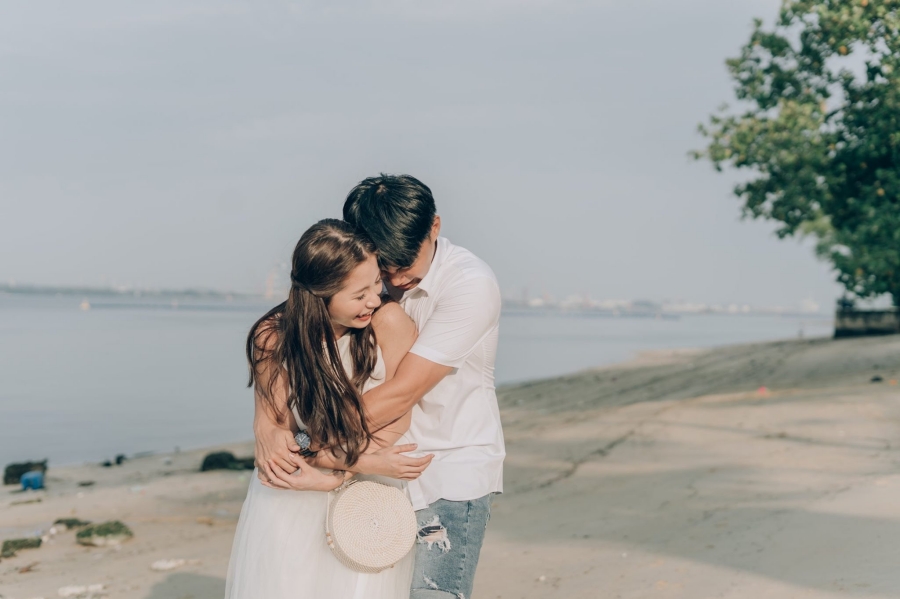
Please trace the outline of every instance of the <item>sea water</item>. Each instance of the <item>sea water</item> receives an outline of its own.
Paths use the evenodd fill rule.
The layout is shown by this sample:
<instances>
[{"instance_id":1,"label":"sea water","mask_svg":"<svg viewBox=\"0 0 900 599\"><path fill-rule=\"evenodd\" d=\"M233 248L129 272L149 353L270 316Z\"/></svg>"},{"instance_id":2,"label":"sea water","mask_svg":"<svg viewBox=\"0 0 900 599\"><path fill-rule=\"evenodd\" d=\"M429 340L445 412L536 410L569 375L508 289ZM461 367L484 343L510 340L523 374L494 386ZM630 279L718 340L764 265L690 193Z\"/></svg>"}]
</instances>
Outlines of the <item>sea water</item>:
<instances>
[{"instance_id":1,"label":"sea water","mask_svg":"<svg viewBox=\"0 0 900 599\"><path fill-rule=\"evenodd\" d=\"M252 438L253 398L248 383L244 347L248 329L272 304L260 300L180 299L22 295L0 295L0 464L29 459L48 459L55 465L110 459L116 455L201 447ZM497 385L555 376L625 360L644 350L711 346L780 339L831 335L831 319L822 316L796 317L745 315L687 315L676 319L512 314L503 316L496 368Z\"/></svg>"}]
</instances>

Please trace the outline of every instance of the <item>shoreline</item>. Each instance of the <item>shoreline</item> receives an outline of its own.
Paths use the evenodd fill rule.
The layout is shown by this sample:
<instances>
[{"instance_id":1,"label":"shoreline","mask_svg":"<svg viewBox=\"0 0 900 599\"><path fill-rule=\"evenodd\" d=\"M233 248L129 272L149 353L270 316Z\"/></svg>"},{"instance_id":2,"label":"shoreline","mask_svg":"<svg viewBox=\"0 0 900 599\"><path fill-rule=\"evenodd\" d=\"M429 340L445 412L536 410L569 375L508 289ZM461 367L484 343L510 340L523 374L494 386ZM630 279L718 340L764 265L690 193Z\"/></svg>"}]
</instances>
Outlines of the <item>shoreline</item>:
<instances>
[{"instance_id":1,"label":"shoreline","mask_svg":"<svg viewBox=\"0 0 900 599\"><path fill-rule=\"evenodd\" d=\"M246 364L241 350L251 315L219 311L212 313L152 311L130 314L112 310L58 310L52 307L58 300L51 298L49 312L25 303L14 309L2 311L0 326L11 327L12 336L3 360L11 371L5 382L0 419L0 464L49 458L51 467L103 461L148 450L166 454L177 447L194 449L251 438L252 396L245 388ZM646 349L673 347L697 347L795 337L802 325L790 318L712 316L689 317L676 322L635 319L539 318L504 316L496 372L501 388L570 374L599 365L615 365ZM36 317L44 324L29 339L15 322ZM808 334L828 334L829 321L804 326ZM58 373L48 377L38 363L59 364ZM115 376L107 377L101 364L107 364ZM11 351L20 346L32 351Z\"/></svg>"},{"instance_id":2,"label":"shoreline","mask_svg":"<svg viewBox=\"0 0 900 599\"><path fill-rule=\"evenodd\" d=\"M726 344L710 347L692 347L640 350L630 357L623 360L597 366L585 368L558 375L530 380L509 382L497 386L498 398L502 393L513 392L517 389L551 383L609 369L629 369L675 362L686 356L695 356L724 349L781 343L789 340L771 340L759 342ZM251 438L226 441L210 444L179 446L169 450L157 449L136 452L131 454L122 453L128 462L149 458L169 458L183 454L192 454L217 451L223 447L242 446L250 444L252 449L253 440ZM105 460L114 460L115 454L101 459L54 463L50 462L47 467L54 469L69 469L93 466L101 466ZM41 456L33 456L20 461L41 461L47 458ZM830 338L823 337L810 337L806 340L822 340Z\"/></svg>"},{"instance_id":3,"label":"shoreline","mask_svg":"<svg viewBox=\"0 0 900 599\"><path fill-rule=\"evenodd\" d=\"M757 342L726 344L710 347L683 347L679 348L639 350L629 358L607 364L575 370L573 372L530 380L510 382L497 386L498 397L504 393L513 392L517 389L547 384L610 369L630 369L678 362L682 357L697 356L707 353L738 348L744 348L796 341L792 339L781 339ZM171 449L155 449L137 452L131 454L121 453L130 461L151 457L163 458L175 456L184 453L212 452L221 447L252 445L252 438L200 444L195 446L189 445L175 447ZM114 460L115 453L98 460L87 460L55 463L51 461L48 465L50 469L67 469L100 465L107 460ZM832 339L825 336L812 336L802 341L823 341ZM32 456L18 461L43 461L45 456Z\"/></svg>"}]
</instances>

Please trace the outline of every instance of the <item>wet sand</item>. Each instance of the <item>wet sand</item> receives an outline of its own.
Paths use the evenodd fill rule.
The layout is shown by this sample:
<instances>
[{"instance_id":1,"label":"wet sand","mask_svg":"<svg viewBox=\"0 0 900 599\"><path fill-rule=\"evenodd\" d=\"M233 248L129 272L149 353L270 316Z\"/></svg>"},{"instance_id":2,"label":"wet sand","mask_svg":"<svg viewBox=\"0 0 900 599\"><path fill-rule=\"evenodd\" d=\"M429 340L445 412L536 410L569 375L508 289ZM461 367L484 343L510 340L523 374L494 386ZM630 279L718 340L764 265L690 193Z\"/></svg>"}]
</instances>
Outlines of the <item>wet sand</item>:
<instances>
[{"instance_id":1,"label":"wet sand","mask_svg":"<svg viewBox=\"0 0 900 599\"><path fill-rule=\"evenodd\" d=\"M617 598L900 597L900 578L895 563L900 545L900 405L900 336L871 339L790 341L697 351L656 352L621 365L499 390L508 447L505 494L496 500L476 584L475 597L508 599L554 597ZM5 599L52 598L66 585L104 584L106 596L139 599L214 599L222 596L231 540L250 472L196 472L206 450L131 460L119 467L83 466L50 470L47 492L18 494L11 485L0 491L0 539L47 532L54 519L72 516L95 521L121 519L134 529L135 538L117 548L84 548L74 542L74 531L58 533L41 547L0 562L0 595ZM175 570L154 572L150 565L165 558L190 560ZM224 447L239 455L250 454L251 443ZM96 481L90 488L76 485L84 480ZM40 497L40 503L11 504Z\"/></svg>"}]
</instances>

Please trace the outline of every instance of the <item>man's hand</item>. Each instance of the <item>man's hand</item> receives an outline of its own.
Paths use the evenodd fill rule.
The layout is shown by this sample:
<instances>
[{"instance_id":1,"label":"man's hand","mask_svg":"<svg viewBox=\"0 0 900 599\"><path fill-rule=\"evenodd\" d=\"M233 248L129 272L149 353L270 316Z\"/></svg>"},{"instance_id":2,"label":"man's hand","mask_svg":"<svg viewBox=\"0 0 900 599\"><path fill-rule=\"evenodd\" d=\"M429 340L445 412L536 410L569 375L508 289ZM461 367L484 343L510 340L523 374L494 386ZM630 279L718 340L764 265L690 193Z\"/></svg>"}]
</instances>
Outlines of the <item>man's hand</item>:
<instances>
[{"instance_id":1,"label":"man's hand","mask_svg":"<svg viewBox=\"0 0 900 599\"><path fill-rule=\"evenodd\" d=\"M353 467L354 471L364 474L380 475L395 479L406 480L415 480L430 464L435 455L429 454L423 457L414 457L403 455L404 452L410 452L418 448L416 444L403 445L386 447L372 453L361 455L357 464Z\"/></svg>"},{"instance_id":2,"label":"man's hand","mask_svg":"<svg viewBox=\"0 0 900 599\"><path fill-rule=\"evenodd\" d=\"M298 457L297 460L302 464L296 470L289 472L281 468L275 460L270 460L267 465L273 476L270 481L263 480L262 484L270 488L301 491L331 491L340 486L348 478L349 474L342 471L334 471L330 473L326 473L306 463L303 459Z\"/></svg>"},{"instance_id":3,"label":"man's hand","mask_svg":"<svg viewBox=\"0 0 900 599\"><path fill-rule=\"evenodd\" d=\"M255 454L255 460L260 480L264 483L275 480L276 476L269 464L274 463L283 472L292 473L305 464L298 454L300 448L295 441L292 431L268 420L258 419L254 424L254 431L256 443Z\"/></svg>"}]
</instances>

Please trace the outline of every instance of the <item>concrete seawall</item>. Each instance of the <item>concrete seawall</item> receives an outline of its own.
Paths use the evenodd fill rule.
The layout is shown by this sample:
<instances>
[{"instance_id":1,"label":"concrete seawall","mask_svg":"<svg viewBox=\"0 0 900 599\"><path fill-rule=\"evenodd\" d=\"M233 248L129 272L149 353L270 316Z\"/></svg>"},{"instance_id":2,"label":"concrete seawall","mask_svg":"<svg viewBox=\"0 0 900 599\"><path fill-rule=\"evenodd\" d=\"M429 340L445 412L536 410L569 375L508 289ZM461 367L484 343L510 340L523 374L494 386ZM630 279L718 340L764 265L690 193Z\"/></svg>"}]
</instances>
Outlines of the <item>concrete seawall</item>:
<instances>
[{"instance_id":1,"label":"concrete seawall","mask_svg":"<svg viewBox=\"0 0 900 599\"><path fill-rule=\"evenodd\" d=\"M835 338L859 336L884 335L900 333L900 312L896 308L886 310L873 310L869 311L857 310L837 310L835 317Z\"/></svg>"}]
</instances>

